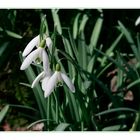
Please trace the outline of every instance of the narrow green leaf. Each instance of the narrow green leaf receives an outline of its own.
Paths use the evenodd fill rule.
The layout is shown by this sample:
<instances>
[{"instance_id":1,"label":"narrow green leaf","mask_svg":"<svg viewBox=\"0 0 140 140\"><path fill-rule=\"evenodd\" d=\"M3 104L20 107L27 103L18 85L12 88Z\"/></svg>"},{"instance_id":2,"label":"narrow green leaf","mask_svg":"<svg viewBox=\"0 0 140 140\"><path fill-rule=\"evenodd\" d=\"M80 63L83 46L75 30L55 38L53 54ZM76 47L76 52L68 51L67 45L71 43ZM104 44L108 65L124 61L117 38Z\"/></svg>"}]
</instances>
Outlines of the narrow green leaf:
<instances>
[{"instance_id":1,"label":"narrow green leaf","mask_svg":"<svg viewBox=\"0 0 140 140\"><path fill-rule=\"evenodd\" d=\"M87 71L91 73L92 72L95 60L95 56L96 58L95 54L90 60L87 67Z\"/></svg>"},{"instance_id":2,"label":"narrow green leaf","mask_svg":"<svg viewBox=\"0 0 140 140\"><path fill-rule=\"evenodd\" d=\"M97 44L100 34L103 22L103 18L101 17L99 17L96 22L93 30L91 35L89 47L90 49L90 53L93 54L94 47L95 49L97 45Z\"/></svg>"},{"instance_id":3,"label":"narrow green leaf","mask_svg":"<svg viewBox=\"0 0 140 140\"><path fill-rule=\"evenodd\" d=\"M68 28L68 32L71 46L75 57L78 62L78 57L79 53L77 49L77 48L74 38L73 38L71 33L69 29Z\"/></svg>"},{"instance_id":4,"label":"narrow green leaf","mask_svg":"<svg viewBox=\"0 0 140 140\"><path fill-rule=\"evenodd\" d=\"M75 18L73 26L73 38L76 39L77 38L78 30L78 24L79 18L81 14L79 13L78 13Z\"/></svg>"},{"instance_id":5,"label":"narrow green leaf","mask_svg":"<svg viewBox=\"0 0 140 140\"><path fill-rule=\"evenodd\" d=\"M27 83L23 83L21 82L18 84L31 88L31 85Z\"/></svg>"},{"instance_id":6,"label":"narrow green leaf","mask_svg":"<svg viewBox=\"0 0 140 140\"><path fill-rule=\"evenodd\" d=\"M21 37L20 35L8 30L6 30L6 33L10 36L17 39L22 39L22 35Z\"/></svg>"},{"instance_id":7,"label":"narrow green leaf","mask_svg":"<svg viewBox=\"0 0 140 140\"><path fill-rule=\"evenodd\" d=\"M109 126L102 129L102 131L119 131L121 128L121 130L126 128L128 126L124 125L122 127L122 124L119 125Z\"/></svg>"},{"instance_id":8,"label":"narrow green leaf","mask_svg":"<svg viewBox=\"0 0 140 140\"><path fill-rule=\"evenodd\" d=\"M8 35L14 38L18 39L22 39L22 36L18 34L8 30L5 30L0 27L0 31L5 31L7 34Z\"/></svg>"},{"instance_id":9,"label":"narrow green leaf","mask_svg":"<svg viewBox=\"0 0 140 140\"><path fill-rule=\"evenodd\" d=\"M33 126L39 123L48 121L52 121L53 120L44 119L40 119L42 120L38 120L32 123L28 126L27 125L27 129L29 129Z\"/></svg>"},{"instance_id":10,"label":"narrow green leaf","mask_svg":"<svg viewBox=\"0 0 140 140\"><path fill-rule=\"evenodd\" d=\"M54 9L50 10L52 11L52 14L54 22L54 26L56 27L57 31L60 35L62 35L62 31L61 24L58 13L57 14L58 10Z\"/></svg>"},{"instance_id":11,"label":"narrow green leaf","mask_svg":"<svg viewBox=\"0 0 140 140\"><path fill-rule=\"evenodd\" d=\"M139 124L140 114L138 113L136 113L136 117L131 129L128 131L136 131L137 130L138 122Z\"/></svg>"},{"instance_id":12,"label":"narrow green leaf","mask_svg":"<svg viewBox=\"0 0 140 140\"><path fill-rule=\"evenodd\" d=\"M63 131L71 124L66 123L62 123L58 125L54 130L55 131Z\"/></svg>"},{"instance_id":13,"label":"narrow green leaf","mask_svg":"<svg viewBox=\"0 0 140 140\"><path fill-rule=\"evenodd\" d=\"M6 115L9 109L9 105L6 105L0 112L0 124Z\"/></svg>"},{"instance_id":14,"label":"narrow green leaf","mask_svg":"<svg viewBox=\"0 0 140 140\"><path fill-rule=\"evenodd\" d=\"M63 36L63 41L66 52L73 58L74 58L74 57L71 45L70 44L68 39L64 37ZM73 76L74 78L76 74L74 66L68 61L68 64L70 76L72 78Z\"/></svg>"},{"instance_id":15,"label":"narrow green leaf","mask_svg":"<svg viewBox=\"0 0 140 140\"><path fill-rule=\"evenodd\" d=\"M106 50L105 54L109 56L110 56L110 55L113 51L120 41L123 35L122 32L115 40L110 47ZM105 63L107 59L107 58L104 56L101 62L101 64L103 67Z\"/></svg>"},{"instance_id":16,"label":"narrow green leaf","mask_svg":"<svg viewBox=\"0 0 140 140\"><path fill-rule=\"evenodd\" d=\"M138 79L134 81L127 86L127 89L129 89L137 84L139 84L140 83L140 79Z\"/></svg>"},{"instance_id":17,"label":"narrow green leaf","mask_svg":"<svg viewBox=\"0 0 140 140\"><path fill-rule=\"evenodd\" d=\"M88 17L86 14L84 14L79 28L79 34L84 31L85 26L89 18Z\"/></svg>"},{"instance_id":18,"label":"narrow green leaf","mask_svg":"<svg viewBox=\"0 0 140 140\"><path fill-rule=\"evenodd\" d=\"M117 74L117 89L118 89L122 86L123 82L124 73L123 72L121 69L118 69ZM123 61L117 52L117 63L118 61L119 65L123 65Z\"/></svg>"},{"instance_id":19,"label":"narrow green leaf","mask_svg":"<svg viewBox=\"0 0 140 140\"><path fill-rule=\"evenodd\" d=\"M7 48L9 44L9 42L4 42L0 47L0 57L4 54L7 49Z\"/></svg>"},{"instance_id":20,"label":"narrow green leaf","mask_svg":"<svg viewBox=\"0 0 140 140\"><path fill-rule=\"evenodd\" d=\"M9 104L10 107L21 108L31 110L37 112L38 112L38 110L32 107L24 105L13 104Z\"/></svg>"},{"instance_id":21,"label":"narrow green leaf","mask_svg":"<svg viewBox=\"0 0 140 140\"><path fill-rule=\"evenodd\" d=\"M47 21L46 15L45 15L41 13L41 19L40 30L41 40L43 37L44 32L48 37L49 35L49 31Z\"/></svg>"},{"instance_id":22,"label":"narrow green leaf","mask_svg":"<svg viewBox=\"0 0 140 140\"><path fill-rule=\"evenodd\" d=\"M85 36L83 32L81 32L79 36L78 43L79 58L79 61L78 62L80 66L84 69L87 69L87 62L88 60L87 59L88 55L87 57L88 47L85 42Z\"/></svg>"},{"instance_id":23,"label":"narrow green leaf","mask_svg":"<svg viewBox=\"0 0 140 140\"><path fill-rule=\"evenodd\" d=\"M129 108L124 108L126 107L122 108L124 107L120 108L117 108L106 110L95 115L96 116L106 115L107 114L121 111L122 112L126 112L124 111L128 112L132 112L136 113L137 111L133 109Z\"/></svg>"},{"instance_id":24,"label":"narrow green leaf","mask_svg":"<svg viewBox=\"0 0 140 140\"><path fill-rule=\"evenodd\" d=\"M135 55L135 57L138 58L136 59L140 61L140 55L137 53L139 52L136 46L132 37L130 33L120 21L118 21L118 23L121 29L121 31L125 36L128 42L129 43L132 50Z\"/></svg>"}]
</instances>

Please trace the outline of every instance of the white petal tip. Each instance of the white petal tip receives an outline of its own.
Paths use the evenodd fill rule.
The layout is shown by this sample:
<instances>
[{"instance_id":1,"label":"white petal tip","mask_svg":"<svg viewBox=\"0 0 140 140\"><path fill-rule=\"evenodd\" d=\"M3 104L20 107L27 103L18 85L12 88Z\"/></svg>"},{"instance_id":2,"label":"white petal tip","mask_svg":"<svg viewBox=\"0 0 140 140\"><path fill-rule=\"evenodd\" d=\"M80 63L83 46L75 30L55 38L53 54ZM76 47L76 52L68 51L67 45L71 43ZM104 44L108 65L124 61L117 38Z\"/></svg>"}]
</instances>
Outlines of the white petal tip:
<instances>
[{"instance_id":1,"label":"white petal tip","mask_svg":"<svg viewBox=\"0 0 140 140\"><path fill-rule=\"evenodd\" d=\"M72 92L75 93L75 89L73 89Z\"/></svg>"},{"instance_id":2,"label":"white petal tip","mask_svg":"<svg viewBox=\"0 0 140 140\"><path fill-rule=\"evenodd\" d=\"M140 23L140 16L139 16L136 21L135 24L135 26L138 26Z\"/></svg>"},{"instance_id":3,"label":"white petal tip","mask_svg":"<svg viewBox=\"0 0 140 140\"><path fill-rule=\"evenodd\" d=\"M27 55L24 53L22 53L22 57L26 57Z\"/></svg>"},{"instance_id":4,"label":"white petal tip","mask_svg":"<svg viewBox=\"0 0 140 140\"><path fill-rule=\"evenodd\" d=\"M53 43L52 42L51 38L49 37L47 37L46 40L46 44L48 48L51 48Z\"/></svg>"},{"instance_id":5,"label":"white petal tip","mask_svg":"<svg viewBox=\"0 0 140 140\"><path fill-rule=\"evenodd\" d=\"M45 92L44 95L45 98L49 97L50 93L49 94Z\"/></svg>"},{"instance_id":6,"label":"white petal tip","mask_svg":"<svg viewBox=\"0 0 140 140\"><path fill-rule=\"evenodd\" d=\"M25 69L21 64L20 70L25 70Z\"/></svg>"},{"instance_id":7,"label":"white petal tip","mask_svg":"<svg viewBox=\"0 0 140 140\"><path fill-rule=\"evenodd\" d=\"M32 85L31 84L31 88L34 88L36 86Z\"/></svg>"}]
</instances>

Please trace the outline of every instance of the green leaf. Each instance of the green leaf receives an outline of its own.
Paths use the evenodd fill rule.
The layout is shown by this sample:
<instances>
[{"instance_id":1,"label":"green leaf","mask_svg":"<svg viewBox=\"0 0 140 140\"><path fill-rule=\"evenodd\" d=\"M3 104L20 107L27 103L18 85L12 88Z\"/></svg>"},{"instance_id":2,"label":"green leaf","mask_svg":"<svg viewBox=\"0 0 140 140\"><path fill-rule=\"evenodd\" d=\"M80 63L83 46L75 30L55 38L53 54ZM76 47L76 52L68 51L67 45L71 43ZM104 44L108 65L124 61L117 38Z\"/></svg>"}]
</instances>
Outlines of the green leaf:
<instances>
[{"instance_id":1,"label":"green leaf","mask_svg":"<svg viewBox=\"0 0 140 140\"><path fill-rule=\"evenodd\" d=\"M122 108L124 107L120 108L117 108L106 110L95 115L96 116L106 115L107 114L121 111L122 112L126 112L124 111L128 112L132 112L136 113L137 111L133 109L129 108L124 108L126 107Z\"/></svg>"},{"instance_id":2,"label":"green leaf","mask_svg":"<svg viewBox=\"0 0 140 140\"><path fill-rule=\"evenodd\" d=\"M54 22L54 26L56 27L57 31L61 36L62 34L62 30L60 21L59 16L57 12L59 11L55 9L50 10L52 11L52 14Z\"/></svg>"},{"instance_id":3,"label":"green leaf","mask_svg":"<svg viewBox=\"0 0 140 140\"><path fill-rule=\"evenodd\" d=\"M8 35L14 38L21 39L23 39L21 38L23 37L18 34L8 30L5 30L0 27L0 31L5 31L7 34Z\"/></svg>"},{"instance_id":4,"label":"green leaf","mask_svg":"<svg viewBox=\"0 0 140 140\"><path fill-rule=\"evenodd\" d=\"M4 42L0 47L0 57L4 54L8 47L9 43L10 42Z\"/></svg>"},{"instance_id":5,"label":"green leaf","mask_svg":"<svg viewBox=\"0 0 140 140\"><path fill-rule=\"evenodd\" d=\"M79 28L79 34L84 31L85 26L89 18L88 17L86 14L84 14Z\"/></svg>"},{"instance_id":6,"label":"green leaf","mask_svg":"<svg viewBox=\"0 0 140 140\"><path fill-rule=\"evenodd\" d=\"M41 19L40 30L41 40L43 37L44 32L48 37L49 35L49 31L47 21L46 15L45 15L41 13Z\"/></svg>"},{"instance_id":7,"label":"green leaf","mask_svg":"<svg viewBox=\"0 0 140 140\"><path fill-rule=\"evenodd\" d=\"M127 86L127 89L129 89L135 85L140 83L140 79L138 79L134 81Z\"/></svg>"},{"instance_id":8,"label":"green leaf","mask_svg":"<svg viewBox=\"0 0 140 140\"><path fill-rule=\"evenodd\" d=\"M8 30L6 30L6 33L10 36L17 39L22 39L22 35L21 37L20 35Z\"/></svg>"},{"instance_id":9,"label":"green leaf","mask_svg":"<svg viewBox=\"0 0 140 140\"><path fill-rule=\"evenodd\" d=\"M39 123L49 121L48 119L40 119L42 120L38 120L32 123L28 126L27 125L27 129L29 129L33 126Z\"/></svg>"},{"instance_id":10,"label":"green leaf","mask_svg":"<svg viewBox=\"0 0 140 140\"><path fill-rule=\"evenodd\" d=\"M83 32L81 32L79 36L78 43L79 58L79 61L78 62L80 66L84 69L87 69L87 56L88 58L87 54L88 50L88 46L86 44L85 40L85 36Z\"/></svg>"},{"instance_id":11,"label":"green leaf","mask_svg":"<svg viewBox=\"0 0 140 140\"><path fill-rule=\"evenodd\" d=\"M2 66L11 52L11 49L13 48L8 49L10 42L4 42L0 47L0 68Z\"/></svg>"},{"instance_id":12,"label":"green leaf","mask_svg":"<svg viewBox=\"0 0 140 140\"><path fill-rule=\"evenodd\" d=\"M38 112L38 110L32 107L24 105L13 104L9 104L10 107L20 108L34 111L34 112Z\"/></svg>"},{"instance_id":13,"label":"green leaf","mask_svg":"<svg viewBox=\"0 0 140 140\"><path fill-rule=\"evenodd\" d=\"M73 59L74 57L71 45L70 44L68 39L64 37L63 36L63 41L66 53L67 52ZM71 77L75 77L76 74L74 66L69 62L68 61L69 72Z\"/></svg>"},{"instance_id":14,"label":"green leaf","mask_svg":"<svg viewBox=\"0 0 140 140\"><path fill-rule=\"evenodd\" d=\"M33 89L34 95L36 99L39 109L42 119L44 119L46 117L47 113L46 105L47 107L46 101L44 97L43 91L42 90L40 86L41 85L38 85L34 88ZM36 77L36 76L31 66L29 66L25 71L27 77L30 84L31 84ZM20 51L19 55L22 62L23 60L21 53Z\"/></svg>"},{"instance_id":15,"label":"green leaf","mask_svg":"<svg viewBox=\"0 0 140 140\"><path fill-rule=\"evenodd\" d=\"M73 26L73 38L76 39L77 38L78 30L78 21L81 14L79 13L78 13L75 18Z\"/></svg>"},{"instance_id":16,"label":"green leaf","mask_svg":"<svg viewBox=\"0 0 140 140\"><path fill-rule=\"evenodd\" d=\"M93 30L92 33L90 40L89 49L90 47L90 52L92 55L94 48L96 48L97 44L100 34L103 22L103 18L101 17L99 17L96 22Z\"/></svg>"},{"instance_id":17,"label":"green leaf","mask_svg":"<svg viewBox=\"0 0 140 140\"><path fill-rule=\"evenodd\" d=\"M120 21L118 21L118 23L120 27L122 33L123 33L127 40L130 45L131 48L134 54L138 61L139 60L140 62L140 57L138 52L139 52L132 37L130 33Z\"/></svg>"},{"instance_id":18,"label":"green leaf","mask_svg":"<svg viewBox=\"0 0 140 140\"><path fill-rule=\"evenodd\" d=\"M55 131L63 131L71 124L66 123L62 123L58 125L54 130Z\"/></svg>"},{"instance_id":19,"label":"green leaf","mask_svg":"<svg viewBox=\"0 0 140 140\"><path fill-rule=\"evenodd\" d=\"M0 124L6 115L9 109L9 105L6 105L0 112Z\"/></svg>"},{"instance_id":20,"label":"green leaf","mask_svg":"<svg viewBox=\"0 0 140 140\"><path fill-rule=\"evenodd\" d=\"M109 126L102 129L102 131L120 131L118 130L123 129L127 127L128 126L124 125L120 124L120 125Z\"/></svg>"},{"instance_id":21,"label":"green leaf","mask_svg":"<svg viewBox=\"0 0 140 140\"><path fill-rule=\"evenodd\" d=\"M95 54L90 60L87 67L87 71L91 73L92 72L95 60L95 56L96 58Z\"/></svg>"},{"instance_id":22,"label":"green leaf","mask_svg":"<svg viewBox=\"0 0 140 140\"><path fill-rule=\"evenodd\" d=\"M123 35L122 32L115 40L110 47L106 50L105 54L109 56L110 56L110 55L113 51L120 41ZM103 67L105 63L107 59L107 58L104 56L101 62L101 64Z\"/></svg>"},{"instance_id":23,"label":"green leaf","mask_svg":"<svg viewBox=\"0 0 140 140\"><path fill-rule=\"evenodd\" d=\"M137 129L137 127L139 123L140 115L139 117L140 114L138 113L136 113L136 117L134 123L132 125L132 129L131 127L130 131L136 131Z\"/></svg>"}]
</instances>

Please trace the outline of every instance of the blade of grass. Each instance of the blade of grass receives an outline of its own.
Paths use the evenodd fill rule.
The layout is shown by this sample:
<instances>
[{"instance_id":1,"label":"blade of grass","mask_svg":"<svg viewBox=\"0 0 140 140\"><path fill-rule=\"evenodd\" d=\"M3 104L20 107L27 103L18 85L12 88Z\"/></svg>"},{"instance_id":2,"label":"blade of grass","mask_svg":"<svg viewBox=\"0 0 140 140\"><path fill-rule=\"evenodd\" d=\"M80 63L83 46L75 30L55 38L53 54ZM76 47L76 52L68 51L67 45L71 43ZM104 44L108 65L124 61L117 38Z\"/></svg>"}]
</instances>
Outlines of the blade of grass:
<instances>
[{"instance_id":1,"label":"blade of grass","mask_svg":"<svg viewBox=\"0 0 140 140\"><path fill-rule=\"evenodd\" d=\"M5 105L4 107L0 112L0 124L6 115L9 109L9 105Z\"/></svg>"},{"instance_id":2,"label":"blade of grass","mask_svg":"<svg viewBox=\"0 0 140 140\"><path fill-rule=\"evenodd\" d=\"M61 24L58 13L58 10L54 9L50 10L52 11L52 14L54 22L54 26L56 27L57 31L60 35L62 35L62 31Z\"/></svg>"},{"instance_id":3,"label":"blade of grass","mask_svg":"<svg viewBox=\"0 0 140 140\"><path fill-rule=\"evenodd\" d=\"M96 48L97 44L100 34L103 22L103 18L101 17L99 17L96 22L93 30L91 35L90 42L89 46L91 55L93 54L94 48Z\"/></svg>"},{"instance_id":4,"label":"blade of grass","mask_svg":"<svg viewBox=\"0 0 140 140\"><path fill-rule=\"evenodd\" d=\"M110 113L119 112L119 111L124 113L125 112L132 112L137 113L137 111L133 109L129 108L121 107L122 108L117 108L106 110L96 114L95 116L99 116L109 114Z\"/></svg>"},{"instance_id":5,"label":"blade of grass","mask_svg":"<svg viewBox=\"0 0 140 140\"><path fill-rule=\"evenodd\" d=\"M71 124L65 123L61 123L53 130L56 131L63 131Z\"/></svg>"},{"instance_id":6,"label":"blade of grass","mask_svg":"<svg viewBox=\"0 0 140 140\"><path fill-rule=\"evenodd\" d=\"M132 50L135 55L135 57L138 58L136 59L140 61L140 57L138 53L138 50L131 35L130 33L120 21L118 21L118 23L121 29L122 34L123 33L127 40L130 45L130 46Z\"/></svg>"},{"instance_id":7,"label":"blade of grass","mask_svg":"<svg viewBox=\"0 0 140 140\"><path fill-rule=\"evenodd\" d=\"M123 34L121 33L115 40L110 47L106 50L105 54L109 56L110 56L110 52L111 54L115 48L118 44L122 38ZM105 56L102 58L101 65L104 66L107 59Z\"/></svg>"},{"instance_id":8,"label":"blade of grass","mask_svg":"<svg viewBox=\"0 0 140 140\"><path fill-rule=\"evenodd\" d=\"M78 24L79 18L81 14L79 13L78 13L75 18L74 20L73 29L73 38L76 39L78 34Z\"/></svg>"},{"instance_id":9,"label":"blade of grass","mask_svg":"<svg viewBox=\"0 0 140 140\"><path fill-rule=\"evenodd\" d=\"M84 29L87 22L89 18L88 17L85 13L82 18L82 19L79 29L79 34L81 34L81 32L84 32Z\"/></svg>"},{"instance_id":10,"label":"blade of grass","mask_svg":"<svg viewBox=\"0 0 140 140\"><path fill-rule=\"evenodd\" d=\"M18 39L22 39L22 36L18 34L8 30L5 30L0 27L0 31L4 32L2 31L6 32L7 35L14 38Z\"/></svg>"}]
</instances>

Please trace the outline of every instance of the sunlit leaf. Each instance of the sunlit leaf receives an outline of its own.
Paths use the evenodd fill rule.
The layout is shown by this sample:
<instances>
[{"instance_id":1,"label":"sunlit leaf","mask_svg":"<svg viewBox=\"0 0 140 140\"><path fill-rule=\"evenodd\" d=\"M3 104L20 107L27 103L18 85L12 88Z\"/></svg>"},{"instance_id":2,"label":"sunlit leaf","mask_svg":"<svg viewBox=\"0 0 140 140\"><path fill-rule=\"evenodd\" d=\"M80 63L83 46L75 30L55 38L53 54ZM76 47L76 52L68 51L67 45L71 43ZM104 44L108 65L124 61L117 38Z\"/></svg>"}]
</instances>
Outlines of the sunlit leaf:
<instances>
[{"instance_id":1,"label":"sunlit leaf","mask_svg":"<svg viewBox=\"0 0 140 140\"><path fill-rule=\"evenodd\" d=\"M58 131L63 131L71 124L66 123L62 123L60 124L53 130Z\"/></svg>"},{"instance_id":2,"label":"sunlit leaf","mask_svg":"<svg viewBox=\"0 0 140 140\"><path fill-rule=\"evenodd\" d=\"M78 13L75 18L73 26L73 38L76 39L77 38L78 30L78 24L79 18L81 14L79 13Z\"/></svg>"},{"instance_id":3,"label":"sunlit leaf","mask_svg":"<svg viewBox=\"0 0 140 140\"><path fill-rule=\"evenodd\" d=\"M91 35L89 47L90 47L90 52L92 55L94 48L96 48L97 44L100 34L102 27L103 22L103 18L101 17L99 17L96 22L93 30Z\"/></svg>"},{"instance_id":4,"label":"sunlit leaf","mask_svg":"<svg viewBox=\"0 0 140 140\"><path fill-rule=\"evenodd\" d=\"M61 23L59 18L58 11L59 10L53 9L52 10L52 14L54 22L54 26L56 27L58 33L61 35L62 33Z\"/></svg>"},{"instance_id":5,"label":"sunlit leaf","mask_svg":"<svg viewBox=\"0 0 140 140\"><path fill-rule=\"evenodd\" d=\"M18 34L8 30L5 30L0 27L0 31L5 31L7 34L8 35L14 38L21 39L22 37L22 36Z\"/></svg>"},{"instance_id":6,"label":"sunlit leaf","mask_svg":"<svg viewBox=\"0 0 140 140\"><path fill-rule=\"evenodd\" d=\"M0 112L0 124L6 115L9 109L9 105L6 105Z\"/></svg>"}]
</instances>

